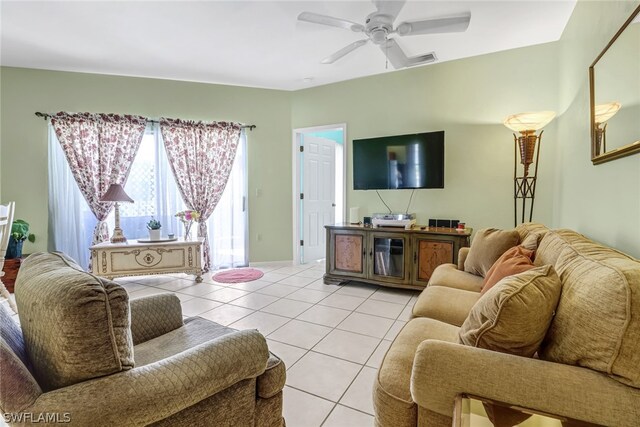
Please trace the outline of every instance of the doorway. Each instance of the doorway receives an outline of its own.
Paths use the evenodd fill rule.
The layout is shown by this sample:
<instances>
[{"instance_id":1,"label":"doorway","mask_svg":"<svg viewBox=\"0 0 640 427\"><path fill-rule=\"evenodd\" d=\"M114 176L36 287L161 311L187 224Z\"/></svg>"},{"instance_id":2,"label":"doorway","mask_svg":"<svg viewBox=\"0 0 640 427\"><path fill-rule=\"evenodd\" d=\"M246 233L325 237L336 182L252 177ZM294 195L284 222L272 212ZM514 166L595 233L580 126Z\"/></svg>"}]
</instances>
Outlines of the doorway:
<instances>
[{"instance_id":1,"label":"doorway","mask_svg":"<svg viewBox=\"0 0 640 427\"><path fill-rule=\"evenodd\" d=\"M324 259L326 252L326 236L325 225L343 222L345 217L346 193L346 124L339 124L297 129L293 130L293 171L293 246L294 262L299 265Z\"/></svg>"}]
</instances>

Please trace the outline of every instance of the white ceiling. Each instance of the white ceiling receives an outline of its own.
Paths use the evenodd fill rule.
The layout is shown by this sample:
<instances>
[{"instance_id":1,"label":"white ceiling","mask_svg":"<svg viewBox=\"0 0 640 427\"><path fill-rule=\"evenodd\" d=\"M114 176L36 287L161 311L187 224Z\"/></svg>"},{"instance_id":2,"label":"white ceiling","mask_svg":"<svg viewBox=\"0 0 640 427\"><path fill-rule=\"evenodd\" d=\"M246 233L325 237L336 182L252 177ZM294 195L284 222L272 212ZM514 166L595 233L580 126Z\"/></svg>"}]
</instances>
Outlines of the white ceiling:
<instances>
[{"instance_id":1,"label":"white ceiling","mask_svg":"<svg viewBox=\"0 0 640 427\"><path fill-rule=\"evenodd\" d=\"M384 56L377 46L370 43L331 65L320 64L321 59L354 41L361 39L363 35L346 30L296 21L299 12L308 11L338 17L360 23L375 9L370 1L142 1L15 1L1 0L1 29L0 64L6 66L171 79L289 90L293 90L392 71L391 65L386 69ZM466 33L397 37L398 42L409 57L434 51L440 62L559 40L577 0L517 1L451 1L408 1L395 22L408 21L471 12L471 22Z\"/></svg>"}]
</instances>

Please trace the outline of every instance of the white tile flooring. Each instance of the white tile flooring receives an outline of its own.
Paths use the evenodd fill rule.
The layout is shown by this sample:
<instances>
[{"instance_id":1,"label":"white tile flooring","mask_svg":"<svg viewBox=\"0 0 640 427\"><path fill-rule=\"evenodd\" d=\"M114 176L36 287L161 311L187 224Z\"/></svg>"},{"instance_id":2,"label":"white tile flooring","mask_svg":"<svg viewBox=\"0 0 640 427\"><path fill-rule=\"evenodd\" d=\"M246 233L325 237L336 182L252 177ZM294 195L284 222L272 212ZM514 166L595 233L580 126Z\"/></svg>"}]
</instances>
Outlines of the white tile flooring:
<instances>
[{"instance_id":1,"label":"white tile flooring","mask_svg":"<svg viewBox=\"0 0 640 427\"><path fill-rule=\"evenodd\" d=\"M290 263L262 263L256 267L266 272L260 280L245 283L227 284L212 281L212 273L204 275L204 282L197 285L191 276L183 275L144 276L115 279L129 291L131 298L165 292L173 292L180 298L184 316L200 316L237 329L257 328L267 339L270 350L283 359L287 367L287 378L284 394L284 415L289 427L368 427L373 425L372 385L378 368L391 342L410 317L418 292L354 283L342 285L325 285L322 280L325 268L323 263L295 266Z\"/></svg>"},{"instance_id":2,"label":"white tile flooring","mask_svg":"<svg viewBox=\"0 0 640 427\"><path fill-rule=\"evenodd\" d=\"M167 291L174 292L181 299L184 316L200 316L237 329L257 328L266 337L271 351L283 359L287 367L287 379L284 394L284 414L289 427L368 427L373 425L372 386L378 367L391 342L408 319L418 292L353 283L340 286L323 284L322 278L325 268L323 263L297 266L281 263L262 263L256 266L265 273L261 279L247 283L227 284L214 282L210 274L204 275L204 283L196 284L191 277L184 275L146 276L117 279L130 293L131 298Z\"/></svg>"}]
</instances>

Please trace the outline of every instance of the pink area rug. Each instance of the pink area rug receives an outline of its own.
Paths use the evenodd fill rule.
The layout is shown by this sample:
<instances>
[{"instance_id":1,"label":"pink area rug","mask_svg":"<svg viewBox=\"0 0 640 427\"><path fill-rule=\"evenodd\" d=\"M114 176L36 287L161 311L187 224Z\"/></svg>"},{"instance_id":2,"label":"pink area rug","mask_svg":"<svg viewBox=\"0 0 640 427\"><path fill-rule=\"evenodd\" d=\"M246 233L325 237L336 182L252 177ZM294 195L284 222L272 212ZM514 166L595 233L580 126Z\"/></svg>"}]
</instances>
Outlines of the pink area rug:
<instances>
[{"instance_id":1,"label":"pink area rug","mask_svg":"<svg viewBox=\"0 0 640 427\"><path fill-rule=\"evenodd\" d=\"M252 268L242 268L238 269L234 269L218 273L212 276L212 280L223 283L234 283L247 282L251 281L256 280L262 277L264 273L258 269Z\"/></svg>"}]
</instances>

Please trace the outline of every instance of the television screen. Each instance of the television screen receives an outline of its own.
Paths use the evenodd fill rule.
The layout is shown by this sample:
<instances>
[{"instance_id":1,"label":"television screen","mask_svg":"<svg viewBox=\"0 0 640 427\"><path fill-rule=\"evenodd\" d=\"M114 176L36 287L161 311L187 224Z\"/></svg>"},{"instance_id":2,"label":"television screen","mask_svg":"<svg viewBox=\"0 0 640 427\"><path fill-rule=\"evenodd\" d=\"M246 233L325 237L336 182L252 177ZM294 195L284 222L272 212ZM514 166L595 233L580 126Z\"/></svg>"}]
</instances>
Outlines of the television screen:
<instances>
[{"instance_id":1,"label":"television screen","mask_svg":"<svg viewBox=\"0 0 640 427\"><path fill-rule=\"evenodd\" d=\"M444 131L353 140L353 177L355 190L380 189L407 189L430 188L444 188Z\"/></svg>"}]
</instances>

